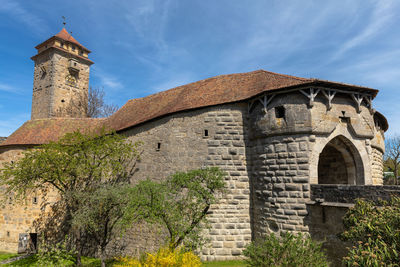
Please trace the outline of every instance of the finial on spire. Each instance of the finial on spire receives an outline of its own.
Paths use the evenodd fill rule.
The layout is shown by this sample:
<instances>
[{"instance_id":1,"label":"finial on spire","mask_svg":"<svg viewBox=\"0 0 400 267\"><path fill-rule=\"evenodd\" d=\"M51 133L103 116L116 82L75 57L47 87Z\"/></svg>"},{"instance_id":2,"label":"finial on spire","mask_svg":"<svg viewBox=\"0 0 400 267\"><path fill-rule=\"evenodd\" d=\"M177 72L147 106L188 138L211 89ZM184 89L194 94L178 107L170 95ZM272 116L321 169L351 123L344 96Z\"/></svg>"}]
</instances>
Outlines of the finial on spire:
<instances>
[{"instance_id":1,"label":"finial on spire","mask_svg":"<svg viewBox=\"0 0 400 267\"><path fill-rule=\"evenodd\" d=\"M62 16L63 22L63 26L64 24L63 28L65 28L66 23L65 19L66 20L65 16Z\"/></svg>"}]
</instances>

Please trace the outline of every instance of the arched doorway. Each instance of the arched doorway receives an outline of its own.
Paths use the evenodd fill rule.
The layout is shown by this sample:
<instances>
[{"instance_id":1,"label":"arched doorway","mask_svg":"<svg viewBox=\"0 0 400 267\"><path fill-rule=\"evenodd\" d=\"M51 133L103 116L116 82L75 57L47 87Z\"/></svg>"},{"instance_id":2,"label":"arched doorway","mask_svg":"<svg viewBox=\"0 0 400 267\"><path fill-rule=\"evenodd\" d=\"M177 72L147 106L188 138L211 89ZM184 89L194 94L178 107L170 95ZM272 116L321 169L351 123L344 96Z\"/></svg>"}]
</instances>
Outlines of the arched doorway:
<instances>
[{"instance_id":1,"label":"arched doorway","mask_svg":"<svg viewBox=\"0 0 400 267\"><path fill-rule=\"evenodd\" d=\"M318 167L318 184L364 184L364 167L360 156L356 148L348 139L343 136L337 136L330 141L323 149L319 156Z\"/></svg>"}]
</instances>

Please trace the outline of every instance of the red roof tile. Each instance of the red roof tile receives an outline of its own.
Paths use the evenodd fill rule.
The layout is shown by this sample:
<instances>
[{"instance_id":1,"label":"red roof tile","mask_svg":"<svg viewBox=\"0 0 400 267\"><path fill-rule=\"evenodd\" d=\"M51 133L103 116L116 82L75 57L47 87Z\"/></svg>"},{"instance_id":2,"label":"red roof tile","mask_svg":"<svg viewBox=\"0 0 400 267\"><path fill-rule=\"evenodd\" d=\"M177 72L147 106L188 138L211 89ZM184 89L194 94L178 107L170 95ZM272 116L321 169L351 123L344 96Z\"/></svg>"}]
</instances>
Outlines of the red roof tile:
<instances>
[{"instance_id":1,"label":"red roof tile","mask_svg":"<svg viewBox=\"0 0 400 267\"><path fill-rule=\"evenodd\" d=\"M65 41L67 41L73 43L86 49L83 45L82 45L73 37L67 32L65 28L63 28L59 33L55 35L57 37Z\"/></svg>"},{"instance_id":2,"label":"red roof tile","mask_svg":"<svg viewBox=\"0 0 400 267\"><path fill-rule=\"evenodd\" d=\"M37 49L48 43L49 41L54 39L55 38L61 39L61 40L69 42L74 44L80 47L90 53L90 50L85 47L81 44L69 33L67 31L64 27L60 32L41 43L35 47Z\"/></svg>"},{"instance_id":3,"label":"red roof tile","mask_svg":"<svg viewBox=\"0 0 400 267\"><path fill-rule=\"evenodd\" d=\"M82 132L95 130L101 128L105 120L106 119L78 118L51 118L47 119L42 119L30 120L26 122L6 139L0 146L25 145L35 145L47 143L51 141L57 141L61 137L67 133L79 130Z\"/></svg>"},{"instance_id":4,"label":"red roof tile","mask_svg":"<svg viewBox=\"0 0 400 267\"><path fill-rule=\"evenodd\" d=\"M266 91L271 91L297 87L302 86L322 86L339 88L343 90L366 91L370 92L375 96L378 91L374 89L363 87L314 79L309 79L279 74L262 70L252 72L226 75L222 75L188 84L142 98L130 100L120 109L114 114L108 118L104 119L71 119L67 118L49 119L44 119L32 121L28 121L15 132L3 143L0 146L13 145L39 144L54 140L69 132L79 129L93 128L103 126L119 131L159 117L181 111L245 100Z\"/></svg>"}]
</instances>

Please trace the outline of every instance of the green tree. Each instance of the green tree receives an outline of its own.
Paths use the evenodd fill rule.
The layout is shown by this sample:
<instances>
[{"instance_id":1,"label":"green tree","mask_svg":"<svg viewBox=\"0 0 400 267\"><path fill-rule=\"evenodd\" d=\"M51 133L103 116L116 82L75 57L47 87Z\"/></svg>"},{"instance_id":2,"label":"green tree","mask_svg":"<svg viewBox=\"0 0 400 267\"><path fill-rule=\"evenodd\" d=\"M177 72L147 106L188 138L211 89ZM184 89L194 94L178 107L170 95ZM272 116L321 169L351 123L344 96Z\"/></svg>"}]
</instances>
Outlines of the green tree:
<instances>
[{"instance_id":1,"label":"green tree","mask_svg":"<svg viewBox=\"0 0 400 267\"><path fill-rule=\"evenodd\" d=\"M385 140L385 146L384 163L384 167L389 169L393 171L395 178L394 176L394 181L396 185L398 184L398 180L397 178L399 174L400 158L400 136L396 135L391 137L390 137Z\"/></svg>"},{"instance_id":2,"label":"green tree","mask_svg":"<svg viewBox=\"0 0 400 267\"><path fill-rule=\"evenodd\" d=\"M183 244L190 249L194 249L202 245L205 241L201 234L202 230L209 227L206 216L210 209L211 205L216 203L219 195L223 193L225 184L224 181L225 173L218 168L214 167L182 172L178 172L172 175L162 182L158 182L147 180L140 182L135 189L138 194L129 194L136 197L131 201L131 206L134 211L127 212L130 216L133 214L143 214L148 221L162 225L168 231L168 238L167 242L172 250ZM130 221L128 217L127 221Z\"/></svg>"},{"instance_id":3,"label":"green tree","mask_svg":"<svg viewBox=\"0 0 400 267\"><path fill-rule=\"evenodd\" d=\"M123 184L129 184L129 180L135 170L136 161L139 157L139 143L131 143L122 136L115 133L103 130L98 133L85 134L77 132L67 134L58 141L36 147L25 152L20 160L6 164L0 171L0 184L6 188L5 196L12 192L17 199L22 199L34 192L42 192L45 201L48 192L55 190L59 195L59 200L52 205L59 214L52 213L58 217L53 225L63 237L68 234L75 239L75 243L78 254L77 259L79 265L82 248L82 244L85 232L79 228L72 232L72 218L79 209L81 202L79 198L81 194L92 192L102 185L116 186ZM44 201L43 205L49 204ZM50 224L45 227L51 228Z\"/></svg>"},{"instance_id":4,"label":"green tree","mask_svg":"<svg viewBox=\"0 0 400 267\"><path fill-rule=\"evenodd\" d=\"M128 185L104 185L102 184L93 189L89 192L75 192L73 197L79 201L79 205L77 209L72 212L72 227L79 229L80 232L85 232L86 237L94 242L97 246L101 261L101 266L104 267L106 258L106 247L119 231L121 222L127 207L129 200L129 194L133 191Z\"/></svg>"}]
</instances>

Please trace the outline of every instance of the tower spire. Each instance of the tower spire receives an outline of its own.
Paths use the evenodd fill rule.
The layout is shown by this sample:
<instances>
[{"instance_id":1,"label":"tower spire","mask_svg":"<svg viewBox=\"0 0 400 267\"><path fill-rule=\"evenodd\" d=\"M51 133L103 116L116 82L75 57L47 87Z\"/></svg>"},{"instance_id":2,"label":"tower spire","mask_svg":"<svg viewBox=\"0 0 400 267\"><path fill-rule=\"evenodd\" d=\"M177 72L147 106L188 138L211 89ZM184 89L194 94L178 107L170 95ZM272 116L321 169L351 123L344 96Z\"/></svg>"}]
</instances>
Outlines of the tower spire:
<instances>
[{"instance_id":1,"label":"tower spire","mask_svg":"<svg viewBox=\"0 0 400 267\"><path fill-rule=\"evenodd\" d=\"M66 19L65 16L62 16L63 22L63 28L65 28L66 23Z\"/></svg>"}]
</instances>

